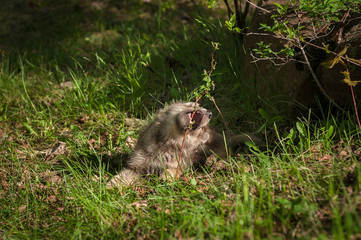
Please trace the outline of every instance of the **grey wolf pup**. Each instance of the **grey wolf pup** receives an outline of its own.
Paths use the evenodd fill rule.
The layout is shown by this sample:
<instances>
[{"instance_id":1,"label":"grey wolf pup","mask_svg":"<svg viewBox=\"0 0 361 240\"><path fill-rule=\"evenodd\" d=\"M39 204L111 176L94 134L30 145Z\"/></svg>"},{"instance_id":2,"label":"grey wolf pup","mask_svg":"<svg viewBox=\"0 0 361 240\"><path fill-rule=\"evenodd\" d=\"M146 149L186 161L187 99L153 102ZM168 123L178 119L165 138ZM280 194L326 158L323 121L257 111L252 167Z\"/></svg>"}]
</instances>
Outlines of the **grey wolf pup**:
<instances>
[{"instance_id":1,"label":"grey wolf pup","mask_svg":"<svg viewBox=\"0 0 361 240\"><path fill-rule=\"evenodd\" d=\"M114 176L107 184L107 188L113 188L119 186L129 185L139 179L142 175L157 174L164 178L168 175L172 177L178 174L177 170L184 171L190 167L197 168L205 163L208 157L213 154L220 158L227 158L228 147L234 147L244 143L246 141L260 142L257 138L251 135L243 134L232 137L226 141L223 135L211 129L209 125L212 115L211 111L201 107L193 102L177 102L170 105L159 111L150 125L145 128L140 135L138 141L134 150L127 162L126 167L119 174ZM186 137L184 141L185 132L188 130ZM182 151L181 160L179 161L181 151Z\"/></svg>"}]
</instances>

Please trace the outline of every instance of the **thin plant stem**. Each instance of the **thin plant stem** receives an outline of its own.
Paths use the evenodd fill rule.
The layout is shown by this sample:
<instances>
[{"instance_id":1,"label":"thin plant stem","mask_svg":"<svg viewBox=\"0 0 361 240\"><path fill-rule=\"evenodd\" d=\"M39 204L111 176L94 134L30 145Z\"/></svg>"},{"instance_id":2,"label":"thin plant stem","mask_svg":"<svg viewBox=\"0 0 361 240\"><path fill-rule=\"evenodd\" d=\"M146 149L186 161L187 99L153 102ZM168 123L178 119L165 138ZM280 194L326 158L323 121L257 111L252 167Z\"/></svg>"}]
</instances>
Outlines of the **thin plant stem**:
<instances>
[{"instance_id":1,"label":"thin plant stem","mask_svg":"<svg viewBox=\"0 0 361 240\"><path fill-rule=\"evenodd\" d=\"M351 85L350 85L352 96L355 110L355 114L357 119L358 125L361 131L361 126L358 114L356 100L355 102L355 98L353 90L353 86Z\"/></svg>"},{"instance_id":2,"label":"thin plant stem","mask_svg":"<svg viewBox=\"0 0 361 240\"><path fill-rule=\"evenodd\" d=\"M179 156L177 169L176 173L176 177L177 179L178 175L180 169L180 165L182 157L182 154L187 135L190 129L189 127L185 132L183 139L181 148ZM212 73L215 68L214 60L214 56L217 49L217 47L213 46L214 47L214 51L212 52L211 61L211 66L210 70L207 75L209 79ZM204 90L199 97L197 97L195 102L194 109L194 110L190 118L190 121L191 123L195 114L195 110L197 106L198 101L200 100L205 93L207 93L207 90ZM223 121L224 119L220 111L213 98L210 98L213 102L220 113L222 117Z\"/></svg>"},{"instance_id":3,"label":"thin plant stem","mask_svg":"<svg viewBox=\"0 0 361 240\"><path fill-rule=\"evenodd\" d=\"M351 76L347 66L345 62L341 59L339 59L338 62L342 64L345 68L347 76L347 79L350 81L346 83L350 86L351 90L352 97L355 110L355 113L357 120L358 125L361 130L361 126L358 114L356 101L355 98L353 90L353 86L351 80Z\"/></svg>"},{"instance_id":4,"label":"thin plant stem","mask_svg":"<svg viewBox=\"0 0 361 240\"><path fill-rule=\"evenodd\" d=\"M187 135L190 129L189 127L185 132L183 139L181 148L179 157L178 161L178 165L176 173L176 179L178 176L182 155L183 150L186 138ZM195 114L195 112L194 110L190 118L190 121L191 123ZM194 104L194 109L195 109L200 98L196 98L195 105Z\"/></svg>"}]
</instances>

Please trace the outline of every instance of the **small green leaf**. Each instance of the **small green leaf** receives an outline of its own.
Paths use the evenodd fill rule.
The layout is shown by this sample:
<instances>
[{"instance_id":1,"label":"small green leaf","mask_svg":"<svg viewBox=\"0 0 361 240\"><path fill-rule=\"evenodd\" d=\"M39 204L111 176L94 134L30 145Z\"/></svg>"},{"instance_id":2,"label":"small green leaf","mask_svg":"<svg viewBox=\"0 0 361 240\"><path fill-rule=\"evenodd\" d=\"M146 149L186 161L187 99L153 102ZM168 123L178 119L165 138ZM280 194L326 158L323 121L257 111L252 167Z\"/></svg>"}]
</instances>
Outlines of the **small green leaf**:
<instances>
[{"instance_id":1,"label":"small green leaf","mask_svg":"<svg viewBox=\"0 0 361 240\"><path fill-rule=\"evenodd\" d=\"M269 118L269 122L277 122L282 120L283 118L284 117L277 115L279 116L275 116L270 119Z\"/></svg>"},{"instance_id":2,"label":"small green leaf","mask_svg":"<svg viewBox=\"0 0 361 240\"><path fill-rule=\"evenodd\" d=\"M266 120L270 119L269 118L268 114L261 108L259 108L258 111L262 118Z\"/></svg>"},{"instance_id":3,"label":"small green leaf","mask_svg":"<svg viewBox=\"0 0 361 240\"><path fill-rule=\"evenodd\" d=\"M303 136L307 135L305 133L304 126L299 122L297 122L296 125L296 127L299 133Z\"/></svg>"},{"instance_id":4,"label":"small green leaf","mask_svg":"<svg viewBox=\"0 0 361 240\"><path fill-rule=\"evenodd\" d=\"M191 185L196 186L197 184L197 182L193 177L190 181Z\"/></svg>"},{"instance_id":5,"label":"small green leaf","mask_svg":"<svg viewBox=\"0 0 361 240\"><path fill-rule=\"evenodd\" d=\"M236 15L237 14L233 14L229 21L232 25L232 27L235 25Z\"/></svg>"},{"instance_id":6,"label":"small green leaf","mask_svg":"<svg viewBox=\"0 0 361 240\"><path fill-rule=\"evenodd\" d=\"M294 140L296 136L294 128L292 128L286 138L291 139L289 140Z\"/></svg>"},{"instance_id":7,"label":"small green leaf","mask_svg":"<svg viewBox=\"0 0 361 240\"><path fill-rule=\"evenodd\" d=\"M178 99L179 97L180 99L180 94L178 90L178 89L172 87L171 90L171 94L172 98Z\"/></svg>"},{"instance_id":8,"label":"small green leaf","mask_svg":"<svg viewBox=\"0 0 361 240\"><path fill-rule=\"evenodd\" d=\"M275 4L278 8L283 9L283 6L278 3L274 3L274 6Z\"/></svg>"},{"instance_id":9,"label":"small green leaf","mask_svg":"<svg viewBox=\"0 0 361 240\"><path fill-rule=\"evenodd\" d=\"M326 139L330 139L332 136L334 132L334 128L332 124L326 133Z\"/></svg>"}]
</instances>

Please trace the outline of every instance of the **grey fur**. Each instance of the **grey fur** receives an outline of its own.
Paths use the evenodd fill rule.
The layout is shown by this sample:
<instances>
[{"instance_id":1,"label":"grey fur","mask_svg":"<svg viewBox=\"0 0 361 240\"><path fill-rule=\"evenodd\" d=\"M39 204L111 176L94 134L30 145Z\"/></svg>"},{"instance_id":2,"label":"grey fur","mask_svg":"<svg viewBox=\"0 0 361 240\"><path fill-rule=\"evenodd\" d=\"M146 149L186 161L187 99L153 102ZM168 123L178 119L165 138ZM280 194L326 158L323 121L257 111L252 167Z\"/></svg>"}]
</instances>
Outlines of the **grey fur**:
<instances>
[{"instance_id":1,"label":"grey fur","mask_svg":"<svg viewBox=\"0 0 361 240\"><path fill-rule=\"evenodd\" d=\"M211 129L208 125L212 115L211 111L201 107L193 102L179 103L174 103L159 111L154 120L140 135L136 146L127 163L127 167L107 183L107 188L112 188L116 186L130 184L137 180L141 175L154 174L162 174L164 170L171 172L178 168L179 157L186 130L189 129L184 143L180 165L182 171L192 166L196 168L205 163L208 156L214 153L221 158L227 157L227 151L223 136ZM229 145L237 145L252 140L248 135L240 135L230 139ZM192 123L190 117L195 110Z\"/></svg>"}]
</instances>

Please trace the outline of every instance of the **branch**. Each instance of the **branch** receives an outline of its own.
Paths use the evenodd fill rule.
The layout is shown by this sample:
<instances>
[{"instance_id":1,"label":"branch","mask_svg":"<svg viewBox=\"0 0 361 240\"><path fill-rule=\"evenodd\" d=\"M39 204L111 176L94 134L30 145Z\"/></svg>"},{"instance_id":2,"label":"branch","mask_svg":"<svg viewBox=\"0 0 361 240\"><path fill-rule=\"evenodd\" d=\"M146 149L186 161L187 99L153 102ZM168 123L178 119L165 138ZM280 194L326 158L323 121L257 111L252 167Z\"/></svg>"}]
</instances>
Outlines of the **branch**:
<instances>
[{"instance_id":1,"label":"branch","mask_svg":"<svg viewBox=\"0 0 361 240\"><path fill-rule=\"evenodd\" d=\"M239 7L238 0L234 0L234 5L236 16L237 27L242 28L241 23L241 12L242 10L240 5Z\"/></svg>"},{"instance_id":2,"label":"branch","mask_svg":"<svg viewBox=\"0 0 361 240\"><path fill-rule=\"evenodd\" d=\"M360 66L361 68L361 64L358 63L354 61L347 57L342 56L336 53L324 48L325 47L321 47L312 43L305 41L305 43L316 48L321 49L327 51L332 54L339 57L344 60L357 66Z\"/></svg>"},{"instance_id":3,"label":"branch","mask_svg":"<svg viewBox=\"0 0 361 240\"><path fill-rule=\"evenodd\" d=\"M230 7L228 1L229 0L224 0L224 2L226 5L228 13L228 17L231 18L231 15L235 14L234 13Z\"/></svg>"},{"instance_id":4,"label":"branch","mask_svg":"<svg viewBox=\"0 0 361 240\"><path fill-rule=\"evenodd\" d=\"M278 66L282 66L288 63L293 62L304 64L308 64L304 61L302 61L292 58L281 57L277 55L274 56L276 57L267 57L263 58L261 57L257 57L251 52L249 53L253 60L251 63L256 63L260 61L270 61L273 65Z\"/></svg>"},{"instance_id":5,"label":"branch","mask_svg":"<svg viewBox=\"0 0 361 240\"><path fill-rule=\"evenodd\" d=\"M263 8L255 4L248 0L245 0L245 1L256 8L257 8L267 13L272 13L266 9Z\"/></svg>"},{"instance_id":6,"label":"branch","mask_svg":"<svg viewBox=\"0 0 361 240\"><path fill-rule=\"evenodd\" d=\"M241 22L242 26L239 27L241 28L245 28L246 26L246 18L248 14L249 10L249 4L250 6L249 2L246 2L244 10L241 15Z\"/></svg>"}]
</instances>

